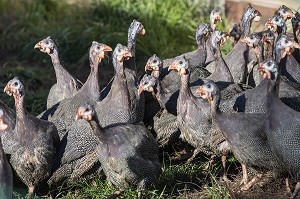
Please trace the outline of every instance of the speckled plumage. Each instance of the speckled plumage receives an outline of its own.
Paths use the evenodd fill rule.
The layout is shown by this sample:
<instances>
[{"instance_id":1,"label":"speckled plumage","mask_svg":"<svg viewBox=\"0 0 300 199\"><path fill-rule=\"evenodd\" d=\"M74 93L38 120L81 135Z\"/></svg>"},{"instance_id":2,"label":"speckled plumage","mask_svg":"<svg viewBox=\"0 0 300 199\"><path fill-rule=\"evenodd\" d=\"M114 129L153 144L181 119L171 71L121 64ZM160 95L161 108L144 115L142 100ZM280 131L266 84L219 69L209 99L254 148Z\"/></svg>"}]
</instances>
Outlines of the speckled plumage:
<instances>
[{"instance_id":1,"label":"speckled plumage","mask_svg":"<svg viewBox=\"0 0 300 199\"><path fill-rule=\"evenodd\" d=\"M266 132L266 117L265 113L247 113L243 112L237 113L227 113L221 112L219 108L220 98L220 93L215 83L211 81L212 82L208 82L199 88L200 92L203 92L202 96L209 101L213 117L217 125L221 131L228 142L231 150L239 162L246 165L254 168L260 171L265 171L272 170L276 176L281 176L286 175L286 171L281 163L277 161L276 155L272 152L271 147L267 139Z\"/></svg>"},{"instance_id":2,"label":"speckled plumage","mask_svg":"<svg viewBox=\"0 0 300 199\"><path fill-rule=\"evenodd\" d=\"M145 29L142 23L136 20L133 20L129 27L128 32L128 42L127 46L129 50L131 53L132 57L127 60L124 60L125 73L127 86L130 97L131 111L131 121L138 122L139 122L143 121L145 105L145 99L143 94L138 96L137 87L138 86L137 77L136 65L135 61L136 41L137 35L144 35L145 33ZM113 79L112 79L105 88L101 91L101 95L105 98L109 93L112 85Z\"/></svg>"},{"instance_id":3,"label":"speckled plumage","mask_svg":"<svg viewBox=\"0 0 300 199\"><path fill-rule=\"evenodd\" d=\"M11 199L13 194L11 193L13 193L12 188L13 190L13 176L12 169L8 161L4 152L2 143L2 139L0 137L0 194L1 198L6 199ZM12 132L7 132L6 130L10 124L9 122L10 120L5 114L3 110L0 107L0 132L1 136L3 133L10 133Z\"/></svg>"},{"instance_id":4,"label":"speckled plumage","mask_svg":"<svg viewBox=\"0 0 300 199\"><path fill-rule=\"evenodd\" d=\"M98 66L106 51L111 51L111 48L106 45L97 42L93 42L90 50L89 55L91 71L89 76L87 80L80 90L73 96L60 102L54 106L40 114L39 116L41 119L48 120L54 123L58 130L60 138L62 138L66 132L75 120L74 111L75 113L80 105L87 103L94 104L101 99L100 93L99 72Z\"/></svg>"},{"instance_id":5,"label":"speckled plumage","mask_svg":"<svg viewBox=\"0 0 300 199\"><path fill-rule=\"evenodd\" d=\"M80 118L86 119L90 124L94 131L95 136L99 139L99 160L101 164L108 181L114 184L118 189L123 190L131 186L137 185L139 189L143 189L149 187L159 176L161 172L161 169L158 157L158 146L153 136L143 125L137 124L121 124L105 128L101 128L97 122L97 118L95 116L93 108L89 106L78 108L77 116Z\"/></svg>"},{"instance_id":6,"label":"speckled plumage","mask_svg":"<svg viewBox=\"0 0 300 199\"><path fill-rule=\"evenodd\" d=\"M86 176L92 171L102 171L97 156L92 155L98 143L89 125L86 121L75 121L75 110L68 118L68 126L66 126L66 133L61 135L61 141L59 147L59 149L56 154L52 170L53 173L51 177L48 181L49 186L52 189L61 184L65 179L74 180ZM66 107L61 107L64 109L69 108L68 113L87 103L96 104L100 97L98 66L98 64L104 56L105 52L113 50L109 46L94 41L90 49L91 72L87 80L83 86L74 97L71 98L74 100L68 100ZM67 119L64 117L58 119L62 120Z\"/></svg>"},{"instance_id":7,"label":"speckled plumage","mask_svg":"<svg viewBox=\"0 0 300 199\"><path fill-rule=\"evenodd\" d=\"M77 91L81 88L82 84L79 80L75 78L64 68L60 62L57 47L54 41L48 36L48 37L42 40L35 45L35 49L36 48L40 49L40 51L48 54L51 58L53 66L55 70L56 78L57 81L50 89L47 100L47 109L51 108L54 105L63 100L73 96Z\"/></svg>"},{"instance_id":8,"label":"speckled plumage","mask_svg":"<svg viewBox=\"0 0 300 199\"><path fill-rule=\"evenodd\" d=\"M17 77L8 82L4 90L10 95L13 95L15 99L16 113L16 122L14 130L14 135L15 139L18 144L12 152L10 162L17 174L28 187L29 189L28 194L28 198L32 197L36 187L43 180L48 178L50 174L53 159L59 140L57 130L53 123L39 119L27 113L24 103L25 90L23 85Z\"/></svg>"}]
</instances>

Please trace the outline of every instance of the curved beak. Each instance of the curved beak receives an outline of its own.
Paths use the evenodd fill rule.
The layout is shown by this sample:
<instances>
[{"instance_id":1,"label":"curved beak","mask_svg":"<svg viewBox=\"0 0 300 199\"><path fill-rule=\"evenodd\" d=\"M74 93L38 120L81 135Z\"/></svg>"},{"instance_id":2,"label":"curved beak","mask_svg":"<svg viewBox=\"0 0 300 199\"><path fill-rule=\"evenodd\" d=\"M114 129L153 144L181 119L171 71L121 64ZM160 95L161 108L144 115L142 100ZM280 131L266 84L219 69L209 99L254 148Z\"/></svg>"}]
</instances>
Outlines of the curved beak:
<instances>
[{"instance_id":1,"label":"curved beak","mask_svg":"<svg viewBox=\"0 0 300 199\"><path fill-rule=\"evenodd\" d=\"M168 67L168 71L172 70L176 70L174 71L178 72L178 67L177 69L176 61L174 62Z\"/></svg>"},{"instance_id":2,"label":"curved beak","mask_svg":"<svg viewBox=\"0 0 300 199\"><path fill-rule=\"evenodd\" d=\"M37 43L36 43L34 47L34 49L38 48L39 50L41 47L41 41Z\"/></svg>"},{"instance_id":3,"label":"curved beak","mask_svg":"<svg viewBox=\"0 0 300 199\"><path fill-rule=\"evenodd\" d=\"M292 45L295 49L296 48L300 49L300 47L299 43L298 43L294 41Z\"/></svg>"},{"instance_id":4,"label":"curved beak","mask_svg":"<svg viewBox=\"0 0 300 199\"><path fill-rule=\"evenodd\" d=\"M3 131L7 129L8 125L8 124L1 115L0 120L0 130Z\"/></svg>"},{"instance_id":5,"label":"curved beak","mask_svg":"<svg viewBox=\"0 0 300 199\"><path fill-rule=\"evenodd\" d=\"M105 44L104 45L104 49L103 50L104 52L108 52L112 51L112 48L109 46Z\"/></svg>"},{"instance_id":6,"label":"curved beak","mask_svg":"<svg viewBox=\"0 0 300 199\"><path fill-rule=\"evenodd\" d=\"M143 36L144 34L145 36L146 31L144 27L139 33L139 34Z\"/></svg>"},{"instance_id":7,"label":"curved beak","mask_svg":"<svg viewBox=\"0 0 300 199\"><path fill-rule=\"evenodd\" d=\"M138 88L138 95L140 95L144 90L144 88L141 84Z\"/></svg>"},{"instance_id":8,"label":"curved beak","mask_svg":"<svg viewBox=\"0 0 300 199\"><path fill-rule=\"evenodd\" d=\"M14 95L13 94L13 92L11 90L11 85L9 84L7 84L4 89L4 92L8 94L10 96Z\"/></svg>"},{"instance_id":9,"label":"curved beak","mask_svg":"<svg viewBox=\"0 0 300 199\"><path fill-rule=\"evenodd\" d=\"M151 64L147 62L144 69L145 71L153 69L151 67Z\"/></svg>"}]
</instances>

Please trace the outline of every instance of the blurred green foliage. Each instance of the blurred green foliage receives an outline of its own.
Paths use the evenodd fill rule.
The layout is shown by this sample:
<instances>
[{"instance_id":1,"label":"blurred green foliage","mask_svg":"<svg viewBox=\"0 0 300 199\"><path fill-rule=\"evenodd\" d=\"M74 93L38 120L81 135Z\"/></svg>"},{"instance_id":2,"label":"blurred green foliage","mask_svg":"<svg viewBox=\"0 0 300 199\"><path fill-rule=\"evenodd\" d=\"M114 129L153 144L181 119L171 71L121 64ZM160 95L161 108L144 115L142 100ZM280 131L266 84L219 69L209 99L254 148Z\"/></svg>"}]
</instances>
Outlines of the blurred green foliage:
<instances>
[{"instance_id":1,"label":"blurred green foliage","mask_svg":"<svg viewBox=\"0 0 300 199\"><path fill-rule=\"evenodd\" d=\"M89 47L94 40L107 44L114 48L118 42L127 45L127 30L132 20L137 19L145 25L146 35L137 39L136 60L140 73L147 59L155 53L162 58L169 58L195 49L196 45L194 39L195 29L197 25L204 21L209 23L209 14L213 6L202 1L190 0L88 0L64 0L60 1L52 0L0 0L0 52L1 84L5 84L13 75L21 77L28 89L26 100L30 104L26 107L34 114L40 113L45 107L47 92L56 81L50 58L46 55L33 48L36 43L45 37L50 36L57 41L60 57L64 66L75 76L84 82L89 72L88 53ZM113 68L104 65L101 70L101 81L104 86L113 75ZM42 103L38 108L31 106L37 102L28 100L28 94L36 96L30 98ZM32 68L38 69L39 73L32 73ZM224 30L224 23L218 26ZM20 71L17 67L25 69Z\"/></svg>"}]
</instances>

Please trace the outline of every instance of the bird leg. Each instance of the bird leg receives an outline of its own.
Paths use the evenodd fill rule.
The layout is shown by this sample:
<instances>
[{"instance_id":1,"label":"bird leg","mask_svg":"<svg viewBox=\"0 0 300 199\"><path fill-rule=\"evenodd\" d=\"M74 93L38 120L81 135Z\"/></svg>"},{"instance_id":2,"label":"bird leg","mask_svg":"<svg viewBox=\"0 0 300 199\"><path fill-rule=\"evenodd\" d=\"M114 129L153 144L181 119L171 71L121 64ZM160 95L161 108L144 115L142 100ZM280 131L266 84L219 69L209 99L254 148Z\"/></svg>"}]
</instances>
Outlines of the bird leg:
<instances>
[{"instance_id":1,"label":"bird leg","mask_svg":"<svg viewBox=\"0 0 300 199\"><path fill-rule=\"evenodd\" d=\"M252 180L251 180L241 188L241 191L247 191L248 190L256 183L262 178L262 174L258 174L254 177L253 178Z\"/></svg>"},{"instance_id":2,"label":"bird leg","mask_svg":"<svg viewBox=\"0 0 300 199\"><path fill-rule=\"evenodd\" d=\"M193 153L192 157L190 157L187 161L187 163L189 163L198 155L201 150L201 148L196 148Z\"/></svg>"},{"instance_id":3,"label":"bird leg","mask_svg":"<svg viewBox=\"0 0 300 199\"><path fill-rule=\"evenodd\" d=\"M214 163L216 155L211 155L211 156L209 160L204 168L204 171L208 171L210 166Z\"/></svg>"},{"instance_id":4,"label":"bird leg","mask_svg":"<svg viewBox=\"0 0 300 199\"><path fill-rule=\"evenodd\" d=\"M292 195L292 192L290 188L289 182L289 178L285 178L286 189L287 195Z\"/></svg>"},{"instance_id":5,"label":"bird leg","mask_svg":"<svg viewBox=\"0 0 300 199\"><path fill-rule=\"evenodd\" d=\"M300 189L300 182L297 182L297 183L295 187L294 191L291 197L291 199L297 198L296 197Z\"/></svg>"},{"instance_id":6,"label":"bird leg","mask_svg":"<svg viewBox=\"0 0 300 199\"><path fill-rule=\"evenodd\" d=\"M226 155L222 155L221 158L222 164L222 168L221 172L222 178L224 181L228 181L226 169L226 164L227 156Z\"/></svg>"},{"instance_id":7,"label":"bird leg","mask_svg":"<svg viewBox=\"0 0 300 199\"><path fill-rule=\"evenodd\" d=\"M28 189L28 195L27 199L31 199L33 197L35 190L35 186L33 185L31 186L29 186Z\"/></svg>"},{"instance_id":8,"label":"bird leg","mask_svg":"<svg viewBox=\"0 0 300 199\"><path fill-rule=\"evenodd\" d=\"M244 184L245 186L248 182L248 178L247 169L245 164L242 164L242 176L243 174L242 181L241 180L240 185Z\"/></svg>"}]
</instances>

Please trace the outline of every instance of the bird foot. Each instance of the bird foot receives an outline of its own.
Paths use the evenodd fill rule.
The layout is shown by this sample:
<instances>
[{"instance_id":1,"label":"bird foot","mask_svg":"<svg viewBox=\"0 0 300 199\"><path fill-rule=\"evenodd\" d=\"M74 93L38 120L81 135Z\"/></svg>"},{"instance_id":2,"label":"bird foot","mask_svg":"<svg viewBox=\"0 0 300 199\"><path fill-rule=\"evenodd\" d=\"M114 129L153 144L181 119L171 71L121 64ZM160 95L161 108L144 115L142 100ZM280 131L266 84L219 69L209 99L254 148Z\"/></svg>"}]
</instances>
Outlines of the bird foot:
<instances>
[{"instance_id":1,"label":"bird foot","mask_svg":"<svg viewBox=\"0 0 300 199\"><path fill-rule=\"evenodd\" d=\"M250 181L241 188L241 191L245 191L249 190L252 186L260 180L262 176L262 174L259 174L257 175Z\"/></svg>"},{"instance_id":2,"label":"bird foot","mask_svg":"<svg viewBox=\"0 0 300 199\"><path fill-rule=\"evenodd\" d=\"M246 185L248 183L248 179L247 178L243 178L240 182L239 184L242 185Z\"/></svg>"}]
</instances>

